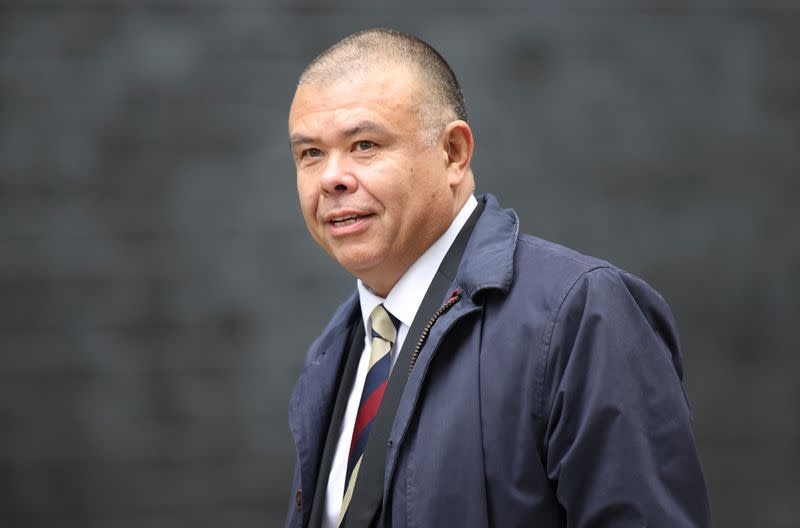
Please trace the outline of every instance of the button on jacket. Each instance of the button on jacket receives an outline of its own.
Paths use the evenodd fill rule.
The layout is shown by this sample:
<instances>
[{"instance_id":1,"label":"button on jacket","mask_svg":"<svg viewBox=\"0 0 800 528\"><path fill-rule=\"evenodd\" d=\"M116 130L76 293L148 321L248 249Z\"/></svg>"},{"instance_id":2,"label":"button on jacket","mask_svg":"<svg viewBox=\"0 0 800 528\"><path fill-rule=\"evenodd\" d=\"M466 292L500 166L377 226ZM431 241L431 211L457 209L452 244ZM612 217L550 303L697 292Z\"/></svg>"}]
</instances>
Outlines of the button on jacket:
<instances>
[{"instance_id":1,"label":"button on jacket","mask_svg":"<svg viewBox=\"0 0 800 528\"><path fill-rule=\"evenodd\" d=\"M682 369L676 325L663 298L642 280L605 262L519 232L519 222L514 211L501 209L492 195L483 195L486 206L472 234L450 291L461 290L464 297L436 321L408 378L387 444L380 527L602 527L606 526L701 527L710 526L707 494L692 434L691 414L682 383ZM289 422L298 455L286 527L305 527L312 505L295 497L314 497L319 463L338 386L337 378L353 325L361 321L356 294L338 308L322 334L312 345L290 403Z\"/></svg>"}]
</instances>

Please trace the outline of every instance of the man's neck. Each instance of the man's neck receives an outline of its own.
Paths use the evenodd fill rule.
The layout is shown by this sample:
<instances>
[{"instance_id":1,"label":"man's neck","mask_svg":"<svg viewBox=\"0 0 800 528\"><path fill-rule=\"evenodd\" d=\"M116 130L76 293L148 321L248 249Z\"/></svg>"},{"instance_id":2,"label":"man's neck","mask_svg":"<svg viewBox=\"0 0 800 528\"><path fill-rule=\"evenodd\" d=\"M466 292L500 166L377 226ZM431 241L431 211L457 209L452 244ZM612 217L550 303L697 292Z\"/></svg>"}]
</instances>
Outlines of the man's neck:
<instances>
[{"instance_id":1,"label":"man's neck","mask_svg":"<svg viewBox=\"0 0 800 528\"><path fill-rule=\"evenodd\" d=\"M361 299L362 311L366 309L368 315L376 304L383 302L388 310L405 324L410 326L412 320L435 274L451 245L478 204L476 199L471 195L451 223L449 227L406 271L384 296L370 288L362 281L358 280L358 287Z\"/></svg>"}]
</instances>

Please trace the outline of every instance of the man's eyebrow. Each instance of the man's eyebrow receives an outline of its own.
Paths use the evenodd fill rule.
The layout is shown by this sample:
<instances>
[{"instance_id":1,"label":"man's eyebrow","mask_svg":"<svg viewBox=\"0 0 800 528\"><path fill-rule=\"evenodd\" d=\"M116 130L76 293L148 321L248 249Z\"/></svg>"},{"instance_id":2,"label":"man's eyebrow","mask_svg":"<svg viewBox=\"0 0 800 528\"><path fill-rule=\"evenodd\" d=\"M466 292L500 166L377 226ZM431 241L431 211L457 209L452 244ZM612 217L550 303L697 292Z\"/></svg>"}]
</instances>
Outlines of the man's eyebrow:
<instances>
[{"instance_id":1,"label":"man's eyebrow","mask_svg":"<svg viewBox=\"0 0 800 528\"><path fill-rule=\"evenodd\" d=\"M313 142L313 139L307 136L300 134L294 134L290 136L290 146L293 147L297 145L311 143Z\"/></svg>"},{"instance_id":2,"label":"man's eyebrow","mask_svg":"<svg viewBox=\"0 0 800 528\"><path fill-rule=\"evenodd\" d=\"M378 134L387 134L388 130L383 126L379 124L372 121L362 121L354 126L345 130L342 135L346 137L350 137L359 134L363 132L374 132Z\"/></svg>"}]
</instances>

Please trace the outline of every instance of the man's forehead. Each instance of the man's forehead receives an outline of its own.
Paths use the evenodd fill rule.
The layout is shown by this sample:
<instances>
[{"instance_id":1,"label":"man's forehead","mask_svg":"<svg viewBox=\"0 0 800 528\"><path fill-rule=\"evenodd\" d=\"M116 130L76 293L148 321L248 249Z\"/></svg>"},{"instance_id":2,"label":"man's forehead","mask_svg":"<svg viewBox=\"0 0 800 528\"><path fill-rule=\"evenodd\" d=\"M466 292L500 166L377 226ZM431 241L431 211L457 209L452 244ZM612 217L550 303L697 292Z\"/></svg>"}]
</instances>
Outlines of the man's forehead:
<instances>
[{"instance_id":1,"label":"man's forehead","mask_svg":"<svg viewBox=\"0 0 800 528\"><path fill-rule=\"evenodd\" d=\"M290 133L294 133L293 127L301 128L315 121L333 121L345 128L375 128L383 122L390 122L407 115L416 115L417 99L414 95L414 87L404 80L381 74L354 79L342 79L332 84L323 86L312 84L298 86L289 114Z\"/></svg>"}]
</instances>

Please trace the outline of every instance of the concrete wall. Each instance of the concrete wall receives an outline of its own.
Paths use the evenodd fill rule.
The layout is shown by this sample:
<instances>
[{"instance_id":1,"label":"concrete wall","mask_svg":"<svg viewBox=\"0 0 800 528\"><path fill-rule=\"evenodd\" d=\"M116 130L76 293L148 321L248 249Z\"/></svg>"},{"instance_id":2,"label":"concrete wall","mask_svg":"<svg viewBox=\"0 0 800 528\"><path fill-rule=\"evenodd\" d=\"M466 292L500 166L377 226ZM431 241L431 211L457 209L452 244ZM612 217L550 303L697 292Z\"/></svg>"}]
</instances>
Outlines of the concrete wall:
<instances>
[{"instance_id":1,"label":"concrete wall","mask_svg":"<svg viewBox=\"0 0 800 528\"><path fill-rule=\"evenodd\" d=\"M420 35L442 51L460 76L478 143L475 165L479 192L491 192L520 215L524 230L609 260L642 276L665 294L682 330L689 392L717 527L795 527L800 517L800 359L798 347L800 239L796 209L800 155L800 11L793 2L616 2L604 4L500 1L490 11L474 1L450 1L436 7L420 0L381 9L365 2L219 0L67 1L7 0L0 5L0 490L0 525L79 527L279 526L289 494L292 448L286 421L287 402L307 345L354 283L309 240L298 211L285 122L295 80L307 61L338 38L366 26L389 25Z\"/></svg>"}]
</instances>

